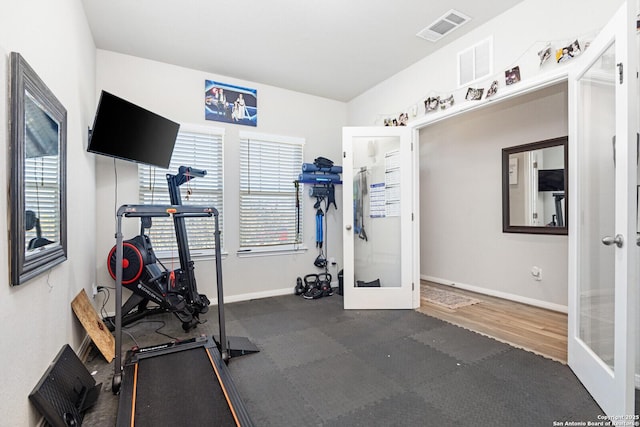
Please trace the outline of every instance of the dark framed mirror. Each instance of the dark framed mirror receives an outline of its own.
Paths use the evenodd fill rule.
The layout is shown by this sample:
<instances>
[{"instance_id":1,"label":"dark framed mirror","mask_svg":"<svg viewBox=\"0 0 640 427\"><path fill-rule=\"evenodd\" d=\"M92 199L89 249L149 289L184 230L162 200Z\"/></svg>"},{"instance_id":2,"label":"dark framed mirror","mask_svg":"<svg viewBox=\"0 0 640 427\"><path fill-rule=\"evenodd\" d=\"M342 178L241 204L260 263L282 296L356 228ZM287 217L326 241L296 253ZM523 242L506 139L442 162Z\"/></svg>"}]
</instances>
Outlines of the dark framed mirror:
<instances>
[{"instance_id":1,"label":"dark framed mirror","mask_svg":"<svg viewBox=\"0 0 640 427\"><path fill-rule=\"evenodd\" d=\"M10 187L10 257L11 285L20 285L67 259L66 210L66 155L67 113L64 107L19 53L12 52L10 56L10 84L11 88L10 117L11 178Z\"/></svg>"},{"instance_id":2,"label":"dark framed mirror","mask_svg":"<svg viewBox=\"0 0 640 427\"><path fill-rule=\"evenodd\" d=\"M556 138L502 149L502 192L503 214L503 232L516 233L567 235L568 231L568 136Z\"/></svg>"}]
</instances>

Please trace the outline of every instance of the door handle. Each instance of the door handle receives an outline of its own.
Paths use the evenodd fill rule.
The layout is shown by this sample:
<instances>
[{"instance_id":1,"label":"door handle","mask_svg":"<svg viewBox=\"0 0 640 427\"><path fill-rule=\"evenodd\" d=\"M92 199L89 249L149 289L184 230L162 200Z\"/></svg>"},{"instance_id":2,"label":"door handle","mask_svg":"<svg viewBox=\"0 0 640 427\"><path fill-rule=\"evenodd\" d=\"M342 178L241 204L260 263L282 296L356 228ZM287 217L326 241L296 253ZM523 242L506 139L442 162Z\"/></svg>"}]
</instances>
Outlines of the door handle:
<instances>
[{"instance_id":1,"label":"door handle","mask_svg":"<svg viewBox=\"0 0 640 427\"><path fill-rule=\"evenodd\" d=\"M346 225L346 227L345 227L347 231L351 230L352 228L352 226L350 225Z\"/></svg>"},{"instance_id":2,"label":"door handle","mask_svg":"<svg viewBox=\"0 0 640 427\"><path fill-rule=\"evenodd\" d=\"M623 245L623 239L622 235L618 234L614 237L608 236L602 238L602 242L604 245L611 246L609 245L615 244L620 249Z\"/></svg>"}]
</instances>

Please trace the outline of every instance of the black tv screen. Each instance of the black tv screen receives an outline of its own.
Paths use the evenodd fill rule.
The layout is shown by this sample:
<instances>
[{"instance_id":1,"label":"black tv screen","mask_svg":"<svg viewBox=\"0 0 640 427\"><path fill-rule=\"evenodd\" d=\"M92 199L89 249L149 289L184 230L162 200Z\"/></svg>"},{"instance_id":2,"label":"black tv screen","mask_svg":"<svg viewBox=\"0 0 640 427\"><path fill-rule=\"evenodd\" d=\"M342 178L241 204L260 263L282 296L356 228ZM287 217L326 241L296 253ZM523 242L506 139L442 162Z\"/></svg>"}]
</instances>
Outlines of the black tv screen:
<instances>
[{"instance_id":1,"label":"black tv screen","mask_svg":"<svg viewBox=\"0 0 640 427\"><path fill-rule=\"evenodd\" d=\"M95 153L135 162L143 163L167 169L171 158L179 128L179 124L163 117L105 91L102 91L94 121L87 151Z\"/></svg>"},{"instance_id":2,"label":"black tv screen","mask_svg":"<svg viewBox=\"0 0 640 427\"><path fill-rule=\"evenodd\" d=\"M564 169L548 169L544 170L538 170L538 191L564 191Z\"/></svg>"}]
</instances>

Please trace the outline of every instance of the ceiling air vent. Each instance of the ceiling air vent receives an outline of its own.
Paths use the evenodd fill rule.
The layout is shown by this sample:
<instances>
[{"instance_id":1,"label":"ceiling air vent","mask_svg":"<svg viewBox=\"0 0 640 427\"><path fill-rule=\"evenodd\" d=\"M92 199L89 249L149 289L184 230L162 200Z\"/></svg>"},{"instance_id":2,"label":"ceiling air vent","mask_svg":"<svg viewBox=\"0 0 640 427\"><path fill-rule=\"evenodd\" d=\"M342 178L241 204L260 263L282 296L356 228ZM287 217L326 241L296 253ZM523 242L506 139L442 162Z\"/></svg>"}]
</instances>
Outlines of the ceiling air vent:
<instances>
[{"instance_id":1,"label":"ceiling air vent","mask_svg":"<svg viewBox=\"0 0 640 427\"><path fill-rule=\"evenodd\" d=\"M419 37L429 41L434 42L438 40L447 34L469 21L471 18L457 11L452 9L434 22L416 34Z\"/></svg>"}]
</instances>

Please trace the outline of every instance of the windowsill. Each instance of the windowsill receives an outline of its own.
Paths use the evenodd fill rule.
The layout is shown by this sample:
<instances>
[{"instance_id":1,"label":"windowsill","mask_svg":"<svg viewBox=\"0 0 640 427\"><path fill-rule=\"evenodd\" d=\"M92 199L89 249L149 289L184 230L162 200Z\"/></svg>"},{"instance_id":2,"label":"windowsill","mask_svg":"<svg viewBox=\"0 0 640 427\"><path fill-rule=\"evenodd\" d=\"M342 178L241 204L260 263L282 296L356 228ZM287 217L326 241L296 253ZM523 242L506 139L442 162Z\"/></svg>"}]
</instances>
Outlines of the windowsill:
<instances>
[{"instance_id":1,"label":"windowsill","mask_svg":"<svg viewBox=\"0 0 640 427\"><path fill-rule=\"evenodd\" d=\"M236 254L240 258L244 258L264 256L286 255L295 254L301 252L305 252L309 249L305 246L295 245L286 245L288 246L268 247L261 247L249 248L238 250Z\"/></svg>"}]
</instances>

